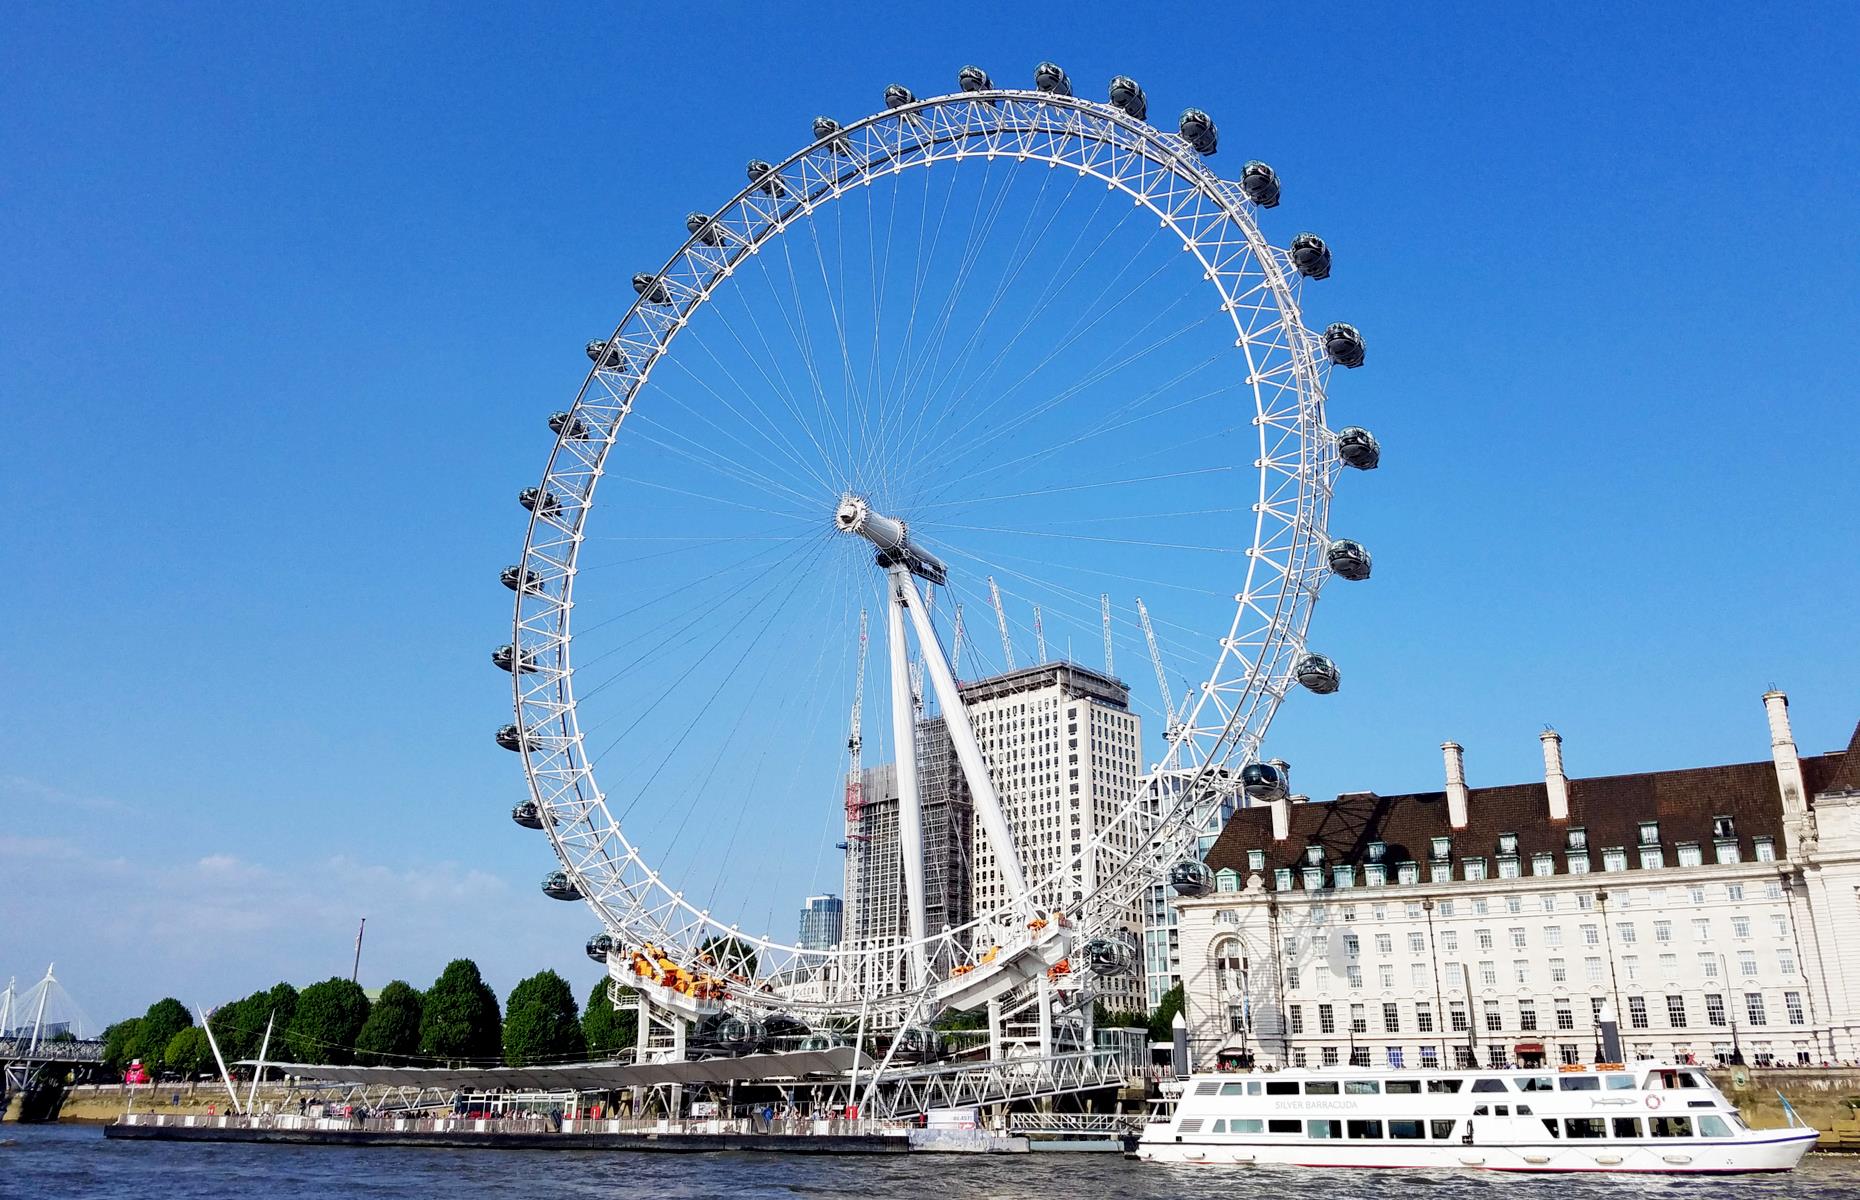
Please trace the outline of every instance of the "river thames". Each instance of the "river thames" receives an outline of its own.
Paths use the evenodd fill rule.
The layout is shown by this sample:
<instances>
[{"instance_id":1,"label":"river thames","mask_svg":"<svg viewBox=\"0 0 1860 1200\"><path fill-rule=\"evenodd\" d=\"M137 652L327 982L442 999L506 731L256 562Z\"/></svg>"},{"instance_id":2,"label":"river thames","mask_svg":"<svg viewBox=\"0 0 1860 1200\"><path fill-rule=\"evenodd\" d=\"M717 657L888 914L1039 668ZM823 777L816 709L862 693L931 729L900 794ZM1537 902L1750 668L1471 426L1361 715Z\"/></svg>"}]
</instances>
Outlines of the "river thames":
<instances>
[{"instance_id":1,"label":"river thames","mask_svg":"<svg viewBox=\"0 0 1860 1200\"><path fill-rule=\"evenodd\" d=\"M692 1200L696 1198L825 1197L867 1200L1191 1200L1203 1197L1230 1200L1242 1188L1316 1200L1379 1200L1397 1188L1413 1188L1435 1200L1543 1193L1553 1188L1568 1200L1634 1195L1675 1196L1685 1190L1728 1186L1723 1182L1686 1178L1535 1177L1464 1173L1169 1168L1141 1164L1110 1154L846 1156L630 1154L611 1152L375 1149L107 1142L98 1126L0 1127L0 1197L23 1200L148 1197L164 1200L247 1200L251 1197L416 1197L420 1200L502 1197ZM1731 1184L1740 1200L1801 1196L1860 1198L1860 1158L1813 1156L1793 1175L1741 1177Z\"/></svg>"}]
</instances>

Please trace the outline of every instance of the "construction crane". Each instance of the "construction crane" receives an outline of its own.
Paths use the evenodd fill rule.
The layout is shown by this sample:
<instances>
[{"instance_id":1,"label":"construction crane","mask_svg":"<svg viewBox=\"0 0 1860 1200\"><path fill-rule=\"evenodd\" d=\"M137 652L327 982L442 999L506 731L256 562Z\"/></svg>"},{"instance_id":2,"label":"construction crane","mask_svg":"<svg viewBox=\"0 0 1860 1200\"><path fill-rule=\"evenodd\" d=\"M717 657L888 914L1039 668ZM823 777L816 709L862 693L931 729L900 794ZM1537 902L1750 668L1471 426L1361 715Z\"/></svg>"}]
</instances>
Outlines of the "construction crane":
<instances>
[{"instance_id":1,"label":"construction crane","mask_svg":"<svg viewBox=\"0 0 1860 1200\"><path fill-rule=\"evenodd\" d=\"M1038 661L1043 664L1048 661L1044 635L1041 608L1037 604L1033 606L1034 628L1038 657Z\"/></svg>"},{"instance_id":2,"label":"construction crane","mask_svg":"<svg viewBox=\"0 0 1860 1200\"><path fill-rule=\"evenodd\" d=\"M961 658L964 645L965 629L964 625L963 606L957 602L955 613L953 640L953 651L950 663L953 675L959 679L961 671Z\"/></svg>"},{"instance_id":3,"label":"construction crane","mask_svg":"<svg viewBox=\"0 0 1860 1200\"><path fill-rule=\"evenodd\" d=\"M1002 642L1006 669L1011 671L1017 668L1007 620L999 588L994 577L990 574L987 578L992 604L996 615L1000 635Z\"/></svg>"},{"instance_id":4,"label":"construction crane","mask_svg":"<svg viewBox=\"0 0 1860 1200\"><path fill-rule=\"evenodd\" d=\"M1101 610L1102 618L1105 672L1107 676L1115 676L1114 665L1110 599L1108 594L1101 594Z\"/></svg>"},{"instance_id":5,"label":"construction crane","mask_svg":"<svg viewBox=\"0 0 1860 1200\"><path fill-rule=\"evenodd\" d=\"M1165 730L1172 732L1177 724L1177 716L1159 647L1147 609L1141 597L1137 597L1135 603L1164 706Z\"/></svg>"},{"instance_id":6,"label":"construction crane","mask_svg":"<svg viewBox=\"0 0 1860 1200\"><path fill-rule=\"evenodd\" d=\"M845 806L848 842L870 840L858 831L863 811L863 760L862 717L868 646L868 611L862 607L860 612L855 693L851 709L848 743L849 766L845 784Z\"/></svg>"}]
</instances>

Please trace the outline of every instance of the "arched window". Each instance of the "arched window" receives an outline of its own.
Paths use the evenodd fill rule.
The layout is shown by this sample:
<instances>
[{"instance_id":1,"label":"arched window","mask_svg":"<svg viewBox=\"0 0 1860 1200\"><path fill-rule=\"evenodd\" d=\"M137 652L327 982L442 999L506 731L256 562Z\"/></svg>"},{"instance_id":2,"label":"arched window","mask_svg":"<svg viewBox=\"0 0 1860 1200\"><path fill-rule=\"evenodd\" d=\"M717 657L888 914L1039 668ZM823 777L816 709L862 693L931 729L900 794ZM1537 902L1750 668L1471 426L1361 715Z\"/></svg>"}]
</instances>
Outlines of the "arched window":
<instances>
[{"instance_id":1,"label":"arched window","mask_svg":"<svg viewBox=\"0 0 1860 1200\"><path fill-rule=\"evenodd\" d=\"M1245 990L1247 963L1242 944L1237 938L1222 938L1213 946L1212 957L1217 991L1221 993L1238 993Z\"/></svg>"}]
</instances>

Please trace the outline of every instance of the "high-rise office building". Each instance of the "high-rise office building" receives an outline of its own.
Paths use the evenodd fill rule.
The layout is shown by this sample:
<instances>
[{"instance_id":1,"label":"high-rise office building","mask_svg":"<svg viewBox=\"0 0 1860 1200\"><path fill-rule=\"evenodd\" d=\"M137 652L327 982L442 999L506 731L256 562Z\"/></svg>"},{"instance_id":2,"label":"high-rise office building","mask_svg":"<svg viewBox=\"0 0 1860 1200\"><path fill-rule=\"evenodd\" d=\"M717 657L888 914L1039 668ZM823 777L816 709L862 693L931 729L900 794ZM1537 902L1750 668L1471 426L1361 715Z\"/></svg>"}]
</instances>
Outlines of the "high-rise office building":
<instances>
[{"instance_id":1,"label":"high-rise office building","mask_svg":"<svg viewBox=\"0 0 1860 1200\"><path fill-rule=\"evenodd\" d=\"M801 913L798 946L808 950L827 950L839 945L842 935L843 905L840 897L831 893L808 897Z\"/></svg>"}]
</instances>

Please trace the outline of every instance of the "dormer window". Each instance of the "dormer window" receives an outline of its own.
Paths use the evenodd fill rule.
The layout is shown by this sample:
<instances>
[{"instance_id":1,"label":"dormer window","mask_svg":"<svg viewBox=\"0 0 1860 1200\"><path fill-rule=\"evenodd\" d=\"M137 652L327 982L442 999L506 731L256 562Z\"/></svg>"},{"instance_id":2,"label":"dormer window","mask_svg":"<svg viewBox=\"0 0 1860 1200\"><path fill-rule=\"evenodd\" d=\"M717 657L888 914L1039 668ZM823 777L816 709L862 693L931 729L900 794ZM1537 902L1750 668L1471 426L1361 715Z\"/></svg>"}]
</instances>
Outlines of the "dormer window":
<instances>
[{"instance_id":1,"label":"dormer window","mask_svg":"<svg viewBox=\"0 0 1860 1200\"><path fill-rule=\"evenodd\" d=\"M1518 851L1518 839L1516 833L1502 833L1498 840L1498 850L1500 855L1516 855Z\"/></svg>"},{"instance_id":2,"label":"dormer window","mask_svg":"<svg viewBox=\"0 0 1860 1200\"><path fill-rule=\"evenodd\" d=\"M1432 859L1443 860L1449 858L1451 853L1451 837L1442 836L1431 838Z\"/></svg>"},{"instance_id":3,"label":"dormer window","mask_svg":"<svg viewBox=\"0 0 1860 1200\"><path fill-rule=\"evenodd\" d=\"M1262 871L1265 866L1264 850L1260 849L1248 850L1248 867L1250 871Z\"/></svg>"},{"instance_id":4,"label":"dormer window","mask_svg":"<svg viewBox=\"0 0 1860 1200\"><path fill-rule=\"evenodd\" d=\"M1404 861L1398 864L1398 883L1406 885L1411 885L1419 882L1419 869L1418 864L1412 861Z\"/></svg>"},{"instance_id":5,"label":"dormer window","mask_svg":"<svg viewBox=\"0 0 1860 1200\"><path fill-rule=\"evenodd\" d=\"M1305 851L1305 863L1310 866L1321 866L1323 859L1323 847L1318 844L1310 844Z\"/></svg>"},{"instance_id":6,"label":"dormer window","mask_svg":"<svg viewBox=\"0 0 1860 1200\"><path fill-rule=\"evenodd\" d=\"M1547 852L1540 852L1532 855L1532 873L1534 877L1550 876L1554 874L1554 858L1552 854Z\"/></svg>"},{"instance_id":7,"label":"dormer window","mask_svg":"<svg viewBox=\"0 0 1860 1200\"><path fill-rule=\"evenodd\" d=\"M1365 881L1368 886L1383 886L1386 882L1386 865L1378 862L1365 863Z\"/></svg>"},{"instance_id":8,"label":"dormer window","mask_svg":"<svg viewBox=\"0 0 1860 1200\"><path fill-rule=\"evenodd\" d=\"M1586 829L1582 827L1575 827L1568 830L1567 835L1567 849L1573 852L1586 851L1587 847Z\"/></svg>"},{"instance_id":9,"label":"dormer window","mask_svg":"<svg viewBox=\"0 0 1860 1200\"><path fill-rule=\"evenodd\" d=\"M1644 821L1639 823L1639 845L1648 846L1659 844L1659 830L1657 821Z\"/></svg>"},{"instance_id":10,"label":"dormer window","mask_svg":"<svg viewBox=\"0 0 1860 1200\"><path fill-rule=\"evenodd\" d=\"M1369 843L1366 849L1366 855L1369 862L1379 863L1383 861L1386 853L1386 844L1378 839Z\"/></svg>"},{"instance_id":11,"label":"dormer window","mask_svg":"<svg viewBox=\"0 0 1860 1200\"><path fill-rule=\"evenodd\" d=\"M1319 867L1306 867L1303 871L1303 877L1304 887L1308 890L1320 890L1323 886L1323 870Z\"/></svg>"},{"instance_id":12,"label":"dormer window","mask_svg":"<svg viewBox=\"0 0 1860 1200\"><path fill-rule=\"evenodd\" d=\"M1293 874L1290 868L1277 868L1274 872L1274 884L1275 890L1284 891L1292 891L1293 883Z\"/></svg>"}]
</instances>

